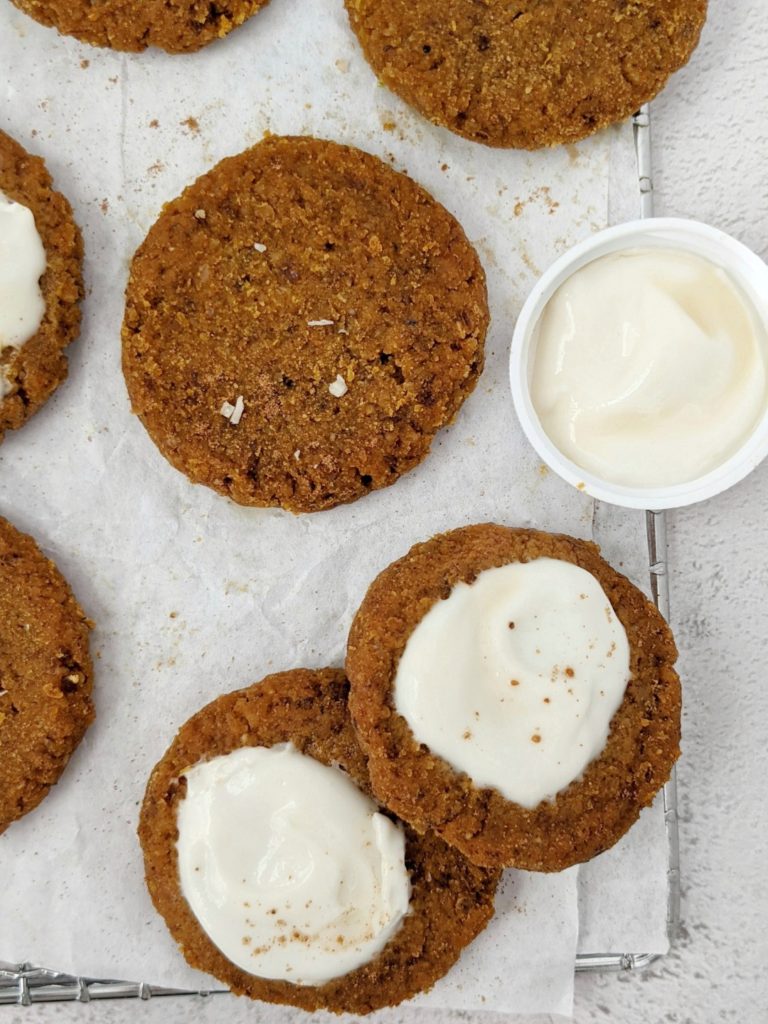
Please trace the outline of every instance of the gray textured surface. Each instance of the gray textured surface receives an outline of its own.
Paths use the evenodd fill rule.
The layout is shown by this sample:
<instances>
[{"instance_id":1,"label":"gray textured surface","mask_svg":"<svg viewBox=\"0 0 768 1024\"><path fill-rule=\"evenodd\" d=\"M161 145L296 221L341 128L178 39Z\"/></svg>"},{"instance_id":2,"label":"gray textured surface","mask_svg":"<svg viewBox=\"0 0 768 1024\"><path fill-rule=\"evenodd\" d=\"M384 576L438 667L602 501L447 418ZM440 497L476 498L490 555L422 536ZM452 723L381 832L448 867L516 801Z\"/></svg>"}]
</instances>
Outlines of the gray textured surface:
<instances>
[{"instance_id":1,"label":"gray textured surface","mask_svg":"<svg viewBox=\"0 0 768 1024\"><path fill-rule=\"evenodd\" d=\"M612 1021L687 1024L721 1021L768 1022L768 939L765 926L768 904L764 875L768 851L768 815L763 794L768 765L765 734L768 712L765 657L768 650L768 463L741 486L711 502L669 515L673 597L672 618L681 651L681 668L685 685L684 756L679 768L683 894L683 927L677 947L660 965L640 975L578 977L576 999L576 1024ZM764 157L768 118L768 8L763 0L711 0L710 18L699 51L654 105L654 156L657 214L696 217L728 230L768 259L768 175Z\"/></svg>"},{"instance_id":2,"label":"gray textured surface","mask_svg":"<svg viewBox=\"0 0 768 1024\"><path fill-rule=\"evenodd\" d=\"M670 515L673 614L686 688L684 756L679 773L682 817L683 929L677 948L659 966L639 975L580 976L577 980L576 1024L613 1021L625 1024L706 1024L718 1021L768 1023L768 889L763 881L768 851L768 815L763 794L768 773L768 691L765 662L768 634L768 463L737 489L705 505ZM711 0L711 15L700 50L654 106L657 213L698 217L728 230L768 258L768 170L765 145L768 132L768 6L764 0ZM83 1007L59 1005L0 1013L3 1020L73 1023L89 1019L105 1024L197 1021L206 1024L234 1018L259 1021L257 1007L233 1014L230 1001L157 1001L139 1006L135 1001ZM472 1020L466 1016L423 1014L425 1024ZM608 532L621 524L622 513L599 510ZM512 1019L482 1015L473 1020L499 1022ZM286 1010L285 1022L298 1020L301 1015Z\"/></svg>"}]
</instances>

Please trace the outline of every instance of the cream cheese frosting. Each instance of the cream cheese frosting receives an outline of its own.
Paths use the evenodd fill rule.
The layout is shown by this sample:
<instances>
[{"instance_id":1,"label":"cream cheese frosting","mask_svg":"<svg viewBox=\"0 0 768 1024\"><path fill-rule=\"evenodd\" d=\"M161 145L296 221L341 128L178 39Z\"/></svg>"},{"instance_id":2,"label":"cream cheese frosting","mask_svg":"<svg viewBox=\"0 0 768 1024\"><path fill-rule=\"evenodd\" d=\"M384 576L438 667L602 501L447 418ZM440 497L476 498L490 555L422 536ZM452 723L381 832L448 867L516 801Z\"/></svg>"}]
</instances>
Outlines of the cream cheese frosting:
<instances>
[{"instance_id":1,"label":"cream cheese frosting","mask_svg":"<svg viewBox=\"0 0 768 1024\"><path fill-rule=\"evenodd\" d=\"M605 747L612 717L621 704L630 674L627 635L597 579L581 567L559 559L541 558L482 571L472 584L456 583L447 599L437 602L413 630L400 659L394 683L395 705L418 740L460 772L465 772L477 787L493 787L507 799L529 809L551 798L580 776Z\"/></svg>"},{"instance_id":2,"label":"cream cheese frosting","mask_svg":"<svg viewBox=\"0 0 768 1024\"><path fill-rule=\"evenodd\" d=\"M768 336L751 301L726 271L702 256L683 250L655 248L622 251L593 261L567 279L547 304L537 327L530 396L542 427L556 447L579 467L611 483L631 487L665 487L686 483L718 468L749 439L768 409Z\"/></svg>"},{"instance_id":3,"label":"cream cheese frosting","mask_svg":"<svg viewBox=\"0 0 768 1024\"><path fill-rule=\"evenodd\" d=\"M317 986L357 969L380 953L397 930L410 905L410 880L405 864L405 834L338 768L326 766L287 743L269 747L246 747L198 764L185 772L187 792L178 809L178 864L182 894L210 939L237 967L261 977Z\"/></svg>"},{"instance_id":4,"label":"cream cheese frosting","mask_svg":"<svg viewBox=\"0 0 768 1024\"><path fill-rule=\"evenodd\" d=\"M0 352L7 348L18 349L37 332L45 312L45 305L40 286L40 279L46 268L46 253L31 210L22 204L12 201L0 191ZM0 372L0 399L10 391L10 384L4 373Z\"/></svg>"}]
</instances>

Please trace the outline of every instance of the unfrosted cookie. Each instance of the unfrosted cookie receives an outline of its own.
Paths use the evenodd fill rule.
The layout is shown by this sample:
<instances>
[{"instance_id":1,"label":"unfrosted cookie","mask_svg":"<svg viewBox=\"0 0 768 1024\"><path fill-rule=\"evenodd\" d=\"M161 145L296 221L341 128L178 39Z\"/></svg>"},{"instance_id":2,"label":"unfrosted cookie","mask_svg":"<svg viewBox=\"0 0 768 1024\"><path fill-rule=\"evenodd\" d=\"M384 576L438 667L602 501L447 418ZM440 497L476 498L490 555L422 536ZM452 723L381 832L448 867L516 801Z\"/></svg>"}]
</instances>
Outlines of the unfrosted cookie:
<instances>
[{"instance_id":1,"label":"unfrosted cookie","mask_svg":"<svg viewBox=\"0 0 768 1024\"><path fill-rule=\"evenodd\" d=\"M581 3L570 0L485 0L457 3L453 0L346 0L350 21L371 66L384 83L430 120L470 139L494 146L530 149L576 141L630 115L659 92L671 74L687 62L696 45L706 16L707 0L590 0Z\"/></svg>"},{"instance_id":2,"label":"unfrosted cookie","mask_svg":"<svg viewBox=\"0 0 768 1024\"><path fill-rule=\"evenodd\" d=\"M16 6L39 22L88 43L125 51L141 51L152 45L173 53L192 52L227 34L267 4L268 0L230 0L225 4L212 3L206 0L79 0L12 0Z\"/></svg>"},{"instance_id":3,"label":"unfrosted cookie","mask_svg":"<svg viewBox=\"0 0 768 1024\"><path fill-rule=\"evenodd\" d=\"M374 959L321 985L308 985L256 976L235 965L217 948L192 911L181 889L179 857L182 806L190 794L188 778L194 768L253 748L284 749L285 743L322 765L340 768L364 794L371 794L365 761L347 711L348 684L342 670L318 670L295 670L268 676L263 682L216 699L185 723L150 777L142 809L139 830L149 890L154 903L190 965L222 980L236 993L271 1002L288 1004L312 1011L319 1009L360 1014L398 1003L432 986L456 962L462 949L483 929L492 915L498 872L473 866L460 853L433 835L419 836L405 829L405 866L410 875L410 906L394 934ZM322 827L323 836L308 834L300 806L292 813L287 790L287 806L275 817L243 820L231 835L232 850L260 831L264 832L261 858L246 857L250 876L268 884L271 876L290 891L276 896L279 906L262 908L251 899L243 900L243 949L261 956L265 950L252 948L250 927L260 928L262 914L277 916L277 926L289 925L278 917L301 890L295 879L306 871L324 870L324 858L306 855L334 824ZM223 876L232 862L225 850L223 873L216 873L216 893L225 893L225 884L241 881ZM289 931L280 942L318 943L318 937ZM340 871L337 882L340 904L339 921L343 928L344 885L349 879ZM195 870L206 870L206 853L198 850ZM310 908L312 894L304 891L300 906ZM294 832L300 835L298 846L291 843ZM275 787L282 785L285 777L277 776ZM205 834L217 824L209 821Z\"/></svg>"},{"instance_id":4,"label":"unfrosted cookie","mask_svg":"<svg viewBox=\"0 0 768 1024\"><path fill-rule=\"evenodd\" d=\"M307 137L271 137L240 155L221 162L166 206L133 259L123 329L123 368L133 408L168 461L195 482L205 484L241 504L282 507L298 513L326 509L391 484L426 457L435 433L451 420L474 387L483 365L483 345L489 318L484 274L477 256L457 221L419 185L361 150Z\"/></svg>"},{"instance_id":5,"label":"unfrosted cookie","mask_svg":"<svg viewBox=\"0 0 768 1024\"><path fill-rule=\"evenodd\" d=\"M551 872L587 860L616 843L667 780L679 753L681 696L673 637L662 617L638 589L603 561L595 544L563 536L486 524L450 531L418 545L379 575L367 592L350 632L346 668L351 685L350 708L369 766L373 790L383 803L418 830L433 829L477 863ZM434 664L439 665L436 696L425 717L410 691L415 664L417 698L430 690ZM494 569L525 566L502 578ZM429 743L447 752L452 762L432 751ZM478 782L458 765L471 765ZM449 613L449 602L457 601L459 614ZM411 644L420 635L417 662Z\"/></svg>"},{"instance_id":6,"label":"unfrosted cookie","mask_svg":"<svg viewBox=\"0 0 768 1024\"><path fill-rule=\"evenodd\" d=\"M91 699L92 673L88 642L89 624L70 589L52 562L41 553L34 541L0 517L0 833L15 820L32 810L56 783L94 716Z\"/></svg>"},{"instance_id":7,"label":"unfrosted cookie","mask_svg":"<svg viewBox=\"0 0 768 1024\"><path fill-rule=\"evenodd\" d=\"M0 291L6 288L8 301L18 301L22 288L26 294L33 290L38 294L26 297L23 306L40 302L39 314L32 319L33 311L25 312L30 319L32 333L24 332L16 340L5 335L5 329L12 331L13 323L6 324L0 309L0 442L6 430L19 428L43 405L67 375L67 361L63 350L78 336L80 324L79 302L83 295L82 268L82 241L68 201L53 188L51 178L42 159L29 154L13 139L0 130ZM39 247L41 262L30 281L24 280L18 248L20 244ZM16 222L18 214L28 218L28 224ZM28 269L30 253L24 253Z\"/></svg>"}]
</instances>

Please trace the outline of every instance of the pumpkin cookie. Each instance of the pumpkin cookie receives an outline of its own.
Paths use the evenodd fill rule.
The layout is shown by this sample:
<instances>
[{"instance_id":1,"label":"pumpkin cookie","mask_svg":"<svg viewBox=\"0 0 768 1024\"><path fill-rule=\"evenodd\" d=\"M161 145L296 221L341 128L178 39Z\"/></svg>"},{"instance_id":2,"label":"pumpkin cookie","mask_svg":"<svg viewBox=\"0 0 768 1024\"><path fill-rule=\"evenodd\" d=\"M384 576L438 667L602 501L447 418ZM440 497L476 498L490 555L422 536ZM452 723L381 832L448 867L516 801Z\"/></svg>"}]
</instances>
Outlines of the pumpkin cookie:
<instances>
[{"instance_id":1,"label":"pumpkin cookie","mask_svg":"<svg viewBox=\"0 0 768 1024\"><path fill-rule=\"evenodd\" d=\"M384 83L430 120L474 141L493 146L530 149L576 141L630 115L662 89L670 75L686 63L697 44L706 15L707 0L644 0L640 4L619 0L590 0L586 4L565 0L491 0L458 4L453 0L346 0L350 21L371 66Z\"/></svg>"},{"instance_id":2,"label":"pumpkin cookie","mask_svg":"<svg viewBox=\"0 0 768 1024\"><path fill-rule=\"evenodd\" d=\"M0 442L6 430L19 428L43 405L67 375L67 361L63 350L78 336L80 323L79 302L83 295L82 270L82 240L67 199L53 189L51 178L42 159L27 153L16 141L0 130Z\"/></svg>"},{"instance_id":3,"label":"pumpkin cookie","mask_svg":"<svg viewBox=\"0 0 768 1024\"><path fill-rule=\"evenodd\" d=\"M91 0L11 0L17 7L44 25L55 27L61 33L91 44L126 51L141 51L150 46L156 46L170 53L180 53L194 51L219 38L223 37L266 5L269 0L230 0L224 5L201 0L100 0L96 3Z\"/></svg>"},{"instance_id":4,"label":"pumpkin cookie","mask_svg":"<svg viewBox=\"0 0 768 1024\"><path fill-rule=\"evenodd\" d=\"M457 221L423 189L376 158L357 149L307 137L272 137L238 156L224 160L166 206L133 259L123 329L123 368L133 407L166 459L189 477L245 505L280 506L297 513L327 509L392 483L426 457L435 433L454 417L482 371L484 339L489 319L484 275L477 256Z\"/></svg>"},{"instance_id":5,"label":"pumpkin cookie","mask_svg":"<svg viewBox=\"0 0 768 1024\"><path fill-rule=\"evenodd\" d=\"M88 648L89 624L64 579L51 561L44 557L32 539L0 517L0 834L11 823L36 807L59 778L94 716L91 700L92 672Z\"/></svg>"},{"instance_id":6,"label":"pumpkin cookie","mask_svg":"<svg viewBox=\"0 0 768 1024\"><path fill-rule=\"evenodd\" d=\"M587 860L611 846L625 833L668 778L679 753L681 697L674 640L665 622L641 592L602 559L595 544L563 536L486 524L451 531L420 544L382 572L369 589L351 628L347 657L351 713L368 760L372 786L377 797L420 832L432 828L477 864L553 872Z\"/></svg>"},{"instance_id":7,"label":"pumpkin cookie","mask_svg":"<svg viewBox=\"0 0 768 1024\"><path fill-rule=\"evenodd\" d=\"M347 711L348 684L341 670L296 670L269 676L262 683L218 698L186 722L152 773L142 807L139 831L150 895L189 964L222 980L238 995L305 1008L364 1014L415 995L443 976L490 919L499 872L476 867L434 835L418 836L372 802L366 764Z\"/></svg>"}]
</instances>

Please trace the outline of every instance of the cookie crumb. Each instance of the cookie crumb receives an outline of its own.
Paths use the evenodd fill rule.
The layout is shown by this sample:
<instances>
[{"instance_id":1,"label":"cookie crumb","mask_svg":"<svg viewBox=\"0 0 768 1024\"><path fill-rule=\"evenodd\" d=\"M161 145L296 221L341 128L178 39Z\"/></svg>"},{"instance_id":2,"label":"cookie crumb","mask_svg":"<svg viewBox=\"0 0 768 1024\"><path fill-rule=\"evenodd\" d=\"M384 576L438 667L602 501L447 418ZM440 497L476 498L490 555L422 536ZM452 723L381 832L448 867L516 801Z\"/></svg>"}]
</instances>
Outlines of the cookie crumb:
<instances>
[{"instance_id":1,"label":"cookie crumb","mask_svg":"<svg viewBox=\"0 0 768 1024\"><path fill-rule=\"evenodd\" d=\"M206 211L201 208L196 210L194 215L196 219L201 220L201 221L206 219Z\"/></svg>"}]
</instances>

